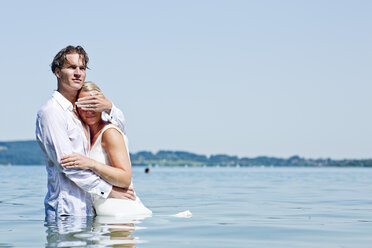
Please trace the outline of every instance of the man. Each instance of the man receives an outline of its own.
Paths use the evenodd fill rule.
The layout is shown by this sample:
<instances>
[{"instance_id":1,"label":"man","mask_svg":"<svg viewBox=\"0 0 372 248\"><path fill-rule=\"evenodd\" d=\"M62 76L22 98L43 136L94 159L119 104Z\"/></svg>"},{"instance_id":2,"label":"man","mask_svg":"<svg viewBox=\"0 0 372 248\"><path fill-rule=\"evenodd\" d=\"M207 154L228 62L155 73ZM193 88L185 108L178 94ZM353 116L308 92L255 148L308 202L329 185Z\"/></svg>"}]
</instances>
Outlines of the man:
<instances>
[{"instance_id":1,"label":"man","mask_svg":"<svg viewBox=\"0 0 372 248\"><path fill-rule=\"evenodd\" d=\"M67 46L56 55L51 65L51 68L57 79L58 88L53 94L52 98L48 100L46 104L42 106L37 115L36 128L36 138L44 154L48 176L48 191L44 201L46 214L48 218L54 218L60 216L72 215L79 216L91 216L95 214L92 205L91 195L97 195L104 198L110 197L126 199L134 199L133 189L123 189L112 186L95 174L89 170L83 170L67 169L59 165L60 161L63 156L75 153L86 156L90 148L88 134L84 129L75 109L75 104L77 93L84 83L86 75L86 70L89 59L84 49L79 46ZM77 105L83 109L102 112L103 118L107 119L116 124L125 132L125 121L122 112L118 109L101 93L96 93L91 96L81 100Z\"/></svg>"}]
</instances>

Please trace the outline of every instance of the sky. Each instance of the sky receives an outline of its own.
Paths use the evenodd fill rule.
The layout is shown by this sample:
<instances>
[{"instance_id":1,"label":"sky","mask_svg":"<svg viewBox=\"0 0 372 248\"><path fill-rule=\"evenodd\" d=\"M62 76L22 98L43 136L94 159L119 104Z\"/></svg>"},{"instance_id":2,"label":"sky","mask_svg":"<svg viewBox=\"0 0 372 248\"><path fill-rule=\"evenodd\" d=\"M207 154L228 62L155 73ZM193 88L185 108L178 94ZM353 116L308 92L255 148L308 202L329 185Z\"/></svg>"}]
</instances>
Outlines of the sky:
<instances>
[{"instance_id":1,"label":"sky","mask_svg":"<svg viewBox=\"0 0 372 248\"><path fill-rule=\"evenodd\" d=\"M14 1L0 2L0 83L0 103L3 108L0 126L0 141L26 140L35 139L35 120L38 109L49 99L58 82L48 66L58 51L68 45L82 45L91 59L86 80L94 81L101 87L106 97L124 112L127 122L127 133L131 152L169 150L187 151L199 154L227 154L242 157L271 156L286 158L295 155L307 158L372 158L372 48L372 1L344 0L283 1L272 0L254 1L186 0L131 1L127 0L91 1Z\"/></svg>"}]
</instances>

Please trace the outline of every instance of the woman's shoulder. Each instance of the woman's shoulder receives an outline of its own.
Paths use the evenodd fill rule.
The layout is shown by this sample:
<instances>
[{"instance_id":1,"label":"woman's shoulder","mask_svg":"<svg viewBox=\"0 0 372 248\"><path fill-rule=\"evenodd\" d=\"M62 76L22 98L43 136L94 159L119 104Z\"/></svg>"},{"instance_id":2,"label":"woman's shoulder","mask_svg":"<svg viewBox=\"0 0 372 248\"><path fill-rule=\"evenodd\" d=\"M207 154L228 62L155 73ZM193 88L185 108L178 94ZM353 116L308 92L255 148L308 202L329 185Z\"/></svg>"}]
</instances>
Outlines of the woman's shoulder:
<instances>
[{"instance_id":1,"label":"woman's shoulder","mask_svg":"<svg viewBox=\"0 0 372 248\"><path fill-rule=\"evenodd\" d=\"M102 133L102 141L105 143L112 143L121 142L122 139L123 141L124 135L120 129L120 128L113 124L108 124L103 128Z\"/></svg>"},{"instance_id":2,"label":"woman's shoulder","mask_svg":"<svg viewBox=\"0 0 372 248\"><path fill-rule=\"evenodd\" d=\"M122 132L118 126L114 124L110 123L107 123L102 130L102 133L104 133L108 131L109 132L113 132L111 131L116 130L120 133L122 133Z\"/></svg>"}]
</instances>

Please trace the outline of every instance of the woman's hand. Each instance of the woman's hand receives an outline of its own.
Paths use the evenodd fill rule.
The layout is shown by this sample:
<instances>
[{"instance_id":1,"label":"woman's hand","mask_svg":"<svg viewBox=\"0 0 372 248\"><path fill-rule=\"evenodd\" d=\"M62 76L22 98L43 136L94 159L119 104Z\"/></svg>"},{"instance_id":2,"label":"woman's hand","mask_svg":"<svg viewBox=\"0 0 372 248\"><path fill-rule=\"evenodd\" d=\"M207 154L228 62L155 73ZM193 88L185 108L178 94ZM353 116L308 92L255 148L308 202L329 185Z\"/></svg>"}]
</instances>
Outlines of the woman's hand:
<instances>
[{"instance_id":1,"label":"woman's hand","mask_svg":"<svg viewBox=\"0 0 372 248\"><path fill-rule=\"evenodd\" d=\"M69 155L62 157L61 162L61 166L71 169L87 169L94 170L94 169L96 165L96 161L94 160L79 154L72 154L70 155Z\"/></svg>"}]
</instances>

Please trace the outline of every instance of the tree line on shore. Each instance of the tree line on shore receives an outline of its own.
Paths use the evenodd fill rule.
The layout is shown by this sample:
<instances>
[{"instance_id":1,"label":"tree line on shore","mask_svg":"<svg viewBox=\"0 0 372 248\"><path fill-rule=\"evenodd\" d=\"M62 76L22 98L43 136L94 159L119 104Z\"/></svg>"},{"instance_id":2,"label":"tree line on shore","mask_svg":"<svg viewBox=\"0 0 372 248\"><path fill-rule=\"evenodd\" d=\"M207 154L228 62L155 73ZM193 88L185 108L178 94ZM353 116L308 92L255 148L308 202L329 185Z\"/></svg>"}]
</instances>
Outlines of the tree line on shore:
<instances>
[{"instance_id":1,"label":"tree line on shore","mask_svg":"<svg viewBox=\"0 0 372 248\"><path fill-rule=\"evenodd\" d=\"M289 158L281 158L262 156L251 158L234 156L223 154L219 154L207 156L183 151L177 151L161 150L156 153L148 151L142 151L135 153L131 153L132 166L140 165L147 166L155 165L162 166L248 166L272 166L276 167L285 166L299 166L303 167L307 166L318 167L332 166L363 167L372 167L372 159L366 159L360 160L352 159L334 160L329 158L323 159L310 159L302 158L296 155ZM36 141L32 140L28 141L22 141L0 142L0 165L41 165L45 163L43 155Z\"/></svg>"}]
</instances>

